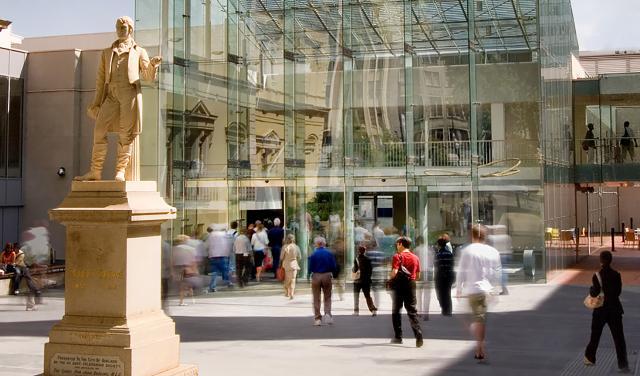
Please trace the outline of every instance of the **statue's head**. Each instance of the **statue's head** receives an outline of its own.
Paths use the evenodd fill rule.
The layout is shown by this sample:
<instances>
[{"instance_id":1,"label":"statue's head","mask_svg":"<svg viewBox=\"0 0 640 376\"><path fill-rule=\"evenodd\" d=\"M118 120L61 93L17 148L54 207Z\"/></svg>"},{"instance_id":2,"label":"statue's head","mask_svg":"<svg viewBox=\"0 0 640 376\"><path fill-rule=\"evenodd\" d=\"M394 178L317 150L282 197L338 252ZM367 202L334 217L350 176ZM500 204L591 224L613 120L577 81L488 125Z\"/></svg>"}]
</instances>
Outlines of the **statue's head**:
<instances>
[{"instance_id":1,"label":"statue's head","mask_svg":"<svg viewBox=\"0 0 640 376\"><path fill-rule=\"evenodd\" d=\"M131 18L127 16L123 16L116 20L116 32L119 40L124 40L133 35L134 28L134 23Z\"/></svg>"}]
</instances>

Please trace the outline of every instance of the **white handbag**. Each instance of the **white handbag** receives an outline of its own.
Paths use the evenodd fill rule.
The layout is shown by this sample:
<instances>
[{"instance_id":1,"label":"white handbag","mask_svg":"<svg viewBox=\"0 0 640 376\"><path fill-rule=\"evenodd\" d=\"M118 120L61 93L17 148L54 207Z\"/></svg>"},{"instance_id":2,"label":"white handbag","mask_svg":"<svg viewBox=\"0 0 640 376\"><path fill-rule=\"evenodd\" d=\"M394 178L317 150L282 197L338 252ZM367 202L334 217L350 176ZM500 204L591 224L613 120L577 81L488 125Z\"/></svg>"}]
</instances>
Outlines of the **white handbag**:
<instances>
[{"instance_id":1,"label":"white handbag","mask_svg":"<svg viewBox=\"0 0 640 376\"><path fill-rule=\"evenodd\" d=\"M592 310L598 308L602 307L604 302L604 296L602 280L600 275L598 271L597 273L595 273L597 278L600 285L600 290L601 290L598 296L594 297L593 297L589 294L585 297L584 302L583 302L585 306L586 307Z\"/></svg>"}]
</instances>

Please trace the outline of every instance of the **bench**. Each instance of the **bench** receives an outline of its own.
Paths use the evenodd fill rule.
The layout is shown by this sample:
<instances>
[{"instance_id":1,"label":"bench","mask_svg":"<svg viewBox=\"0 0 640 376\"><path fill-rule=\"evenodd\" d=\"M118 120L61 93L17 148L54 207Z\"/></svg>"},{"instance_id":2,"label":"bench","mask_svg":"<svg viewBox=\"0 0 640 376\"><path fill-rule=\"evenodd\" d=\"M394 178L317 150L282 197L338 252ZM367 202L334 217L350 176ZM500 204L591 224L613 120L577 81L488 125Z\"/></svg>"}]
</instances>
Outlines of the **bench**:
<instances>
[{"instance_id":1,"label":"bench","mask_svg":"<svg viewBox=\"0 0 640 376\"><path fill-rule=\"evenodd\" d=\"M54 287L64 286L64 277L65 265L49 265L47 266L35 267L30 269L31 274L36 284L39 284L41 289L44 290ZM3 275L0 275L0 296L10 295L13 293L11 283L12 278L13 280L14 273L7 273ZM23 279L20 285L19 291L22 293L28 293L28 288L25 280Z\"/></svg>"}]
</instances>

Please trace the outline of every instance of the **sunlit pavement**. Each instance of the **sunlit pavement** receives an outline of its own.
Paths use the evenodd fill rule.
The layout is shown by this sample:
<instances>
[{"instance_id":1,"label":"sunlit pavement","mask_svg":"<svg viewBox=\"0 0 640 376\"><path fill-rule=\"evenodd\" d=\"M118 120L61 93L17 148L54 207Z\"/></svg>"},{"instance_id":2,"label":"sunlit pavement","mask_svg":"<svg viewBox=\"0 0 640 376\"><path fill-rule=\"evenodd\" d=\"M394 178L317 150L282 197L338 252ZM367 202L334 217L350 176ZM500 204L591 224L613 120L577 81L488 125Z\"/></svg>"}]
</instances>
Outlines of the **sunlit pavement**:
<instances>
[{"instance_id":1,"label":"sunlit pavement","mask_svg":"<svg viewBox=\"0 0 640 376\"><path fill-rule=\"evenodd\" d=\"M510 295L498 297L492 306L488 324L487 362L479 365L473 358L473 341L467 330L466 301L461 299L454 302L454 317L449 318L438 315L438 303L432 295L430 321L421 322L425 337L424 348L416 348L407 318L403 317L404 345L393 345L388 343L392 335L389 295L381 291L378 298L379 314L376 318L368 315L364 301L360 302L361 316L352 316L353 297L346 292L342 301L334 294L333 309L335 324L312 327L311 296L304 292L291 301L278 293L226 292L198 296L186 306L178 306L176 299L167 302L167 312L175 319L182 341L181 362L199 365L201 375L367 375L588 375L615 374L615 358L612 354L613 344L609 332L605 329L598 356L598 365L587 369L579 362L589 336L590 313L581 303L588 289L581 283L572 283L570 269L565 276L562 272L550 284L510 286ZM4 344L0 355L0 375L35 375L42 371L43 348L49 328L62 317L64 301L61 296L49 296L36 312L25 312L23 297L0 297L0 341ZM626 312L624 322L632 373L638 374L638 357L634 350L640 349L640 286L626 286L622 298ZM630 268L638 258L633 257L621 263ZM590 266L594 260L584 260L584 267ZM584 272L591 276L593 269ZM553 282L559 278L563 283Z\"/></svg>"}]
</instances>

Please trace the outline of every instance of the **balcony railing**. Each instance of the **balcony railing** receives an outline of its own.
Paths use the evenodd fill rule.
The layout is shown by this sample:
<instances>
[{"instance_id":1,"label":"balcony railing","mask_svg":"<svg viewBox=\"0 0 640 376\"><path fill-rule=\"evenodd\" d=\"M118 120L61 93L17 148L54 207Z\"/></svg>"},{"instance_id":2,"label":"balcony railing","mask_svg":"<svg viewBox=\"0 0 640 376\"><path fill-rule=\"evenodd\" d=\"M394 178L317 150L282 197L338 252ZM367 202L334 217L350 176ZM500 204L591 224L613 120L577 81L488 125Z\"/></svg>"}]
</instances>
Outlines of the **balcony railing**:
<instances>
[{"instance_id":1,"label":"balcony railing","mask_svg":"<svg viewBox=\"0 0 640 376\"><path fill-rule=\"evenodd\" d=\"M471 141L431 141L427 142L417 142L411 143L393 142L380 144L364 143L353 143L353 159L355 167L403 167L411 163L420 167L459 167L471 165L472 158ZM476 141L478 161L481 165L506 159L515 158L522 160L525 164L538 163L538 143L534 140L507 141L502 140ZM413 158L407 158L408 146L413 148Z\"/></svg>"}]
</instances>

